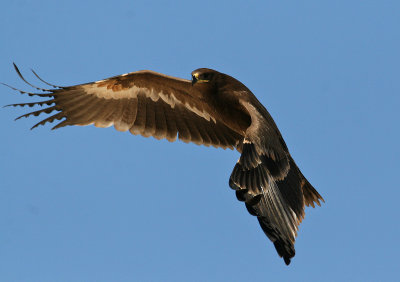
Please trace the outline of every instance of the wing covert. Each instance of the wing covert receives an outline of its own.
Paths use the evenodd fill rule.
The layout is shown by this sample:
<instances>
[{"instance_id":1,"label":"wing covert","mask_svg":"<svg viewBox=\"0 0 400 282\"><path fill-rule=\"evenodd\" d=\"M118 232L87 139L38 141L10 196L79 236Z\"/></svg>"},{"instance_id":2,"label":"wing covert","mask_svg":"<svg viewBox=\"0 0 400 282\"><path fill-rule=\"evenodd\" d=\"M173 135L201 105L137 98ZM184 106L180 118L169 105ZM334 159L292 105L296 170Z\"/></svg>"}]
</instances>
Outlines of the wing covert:
<instances>
[{"instance_id":1,"label":"wing covert","mask_svg":"<svg viewBox=\"0 0 400 282\"><path fill-rule=\"evenodd\" d=\"M147 137L152 136L158 139L166 139L171 142L175 141L177 137L184 142L191 142L202 145L234 149L242 137L223 123L217 116L206 102L201 92L194 90L189 80L181 79L150 71L139 71L94 82L73 86L50 89L38 89L46 91L45 93L35 93L20 91L22 94L26 93L31 96L52 97L49 100L31 103L13 104L9 106L20 106L51 105L46 108L26 114L20 117L37 116L43 113L51 114L54 110L59 112L35 124L32 128L57 120L63 120L52 129L54 129L69 125L88 125L93 124L97 127L108 127L113 125L119 131L129 131L133 134ZM24 81L28 83L22 76L17 69L18 73Z\"/></svg>"}]
</instances>

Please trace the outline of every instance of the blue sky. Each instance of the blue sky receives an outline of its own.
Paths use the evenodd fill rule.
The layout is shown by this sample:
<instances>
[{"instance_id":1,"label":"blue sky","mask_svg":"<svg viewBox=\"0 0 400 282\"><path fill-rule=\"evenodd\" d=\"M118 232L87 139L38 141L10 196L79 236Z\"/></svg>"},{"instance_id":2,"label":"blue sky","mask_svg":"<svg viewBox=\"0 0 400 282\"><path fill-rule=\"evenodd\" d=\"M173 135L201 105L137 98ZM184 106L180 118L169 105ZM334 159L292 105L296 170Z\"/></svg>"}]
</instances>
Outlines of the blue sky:
<instances>
[{"instance_id":1,"label":"blue sky","mask_svg":"<svg viewBox=\"0 0 400 282\"><path fill-rule=\"evenodd\" d=\"M118 132L112 128L70 127L51 132L49 126L28 130L38 120L34 118L12 121L26 109L1 108L0 116L0 280L5 281L323 281L392 281L398 279L399 231L398 215L400 152L399 114L400 72L400 1L188 1L177 3L166 1L51 1L15 0L2 3L0 11L0 81L29 90L13 71L12 62L16 62L29 80L35 80L28 70L33 67L45 80L62 85L73 85L141 69L149 69L188 79L192 70L201 67L209 67L234 76L247 85L271 113L279 127L294 158L305 175L324 197L327 203L315 209L308 208L296 242L296 256L288 268L278 256L273 246L228 186L229 177L239 153L177 142L173 143ZM0 105L36 100L1 87Z\"/></svg>"}]
</instances>

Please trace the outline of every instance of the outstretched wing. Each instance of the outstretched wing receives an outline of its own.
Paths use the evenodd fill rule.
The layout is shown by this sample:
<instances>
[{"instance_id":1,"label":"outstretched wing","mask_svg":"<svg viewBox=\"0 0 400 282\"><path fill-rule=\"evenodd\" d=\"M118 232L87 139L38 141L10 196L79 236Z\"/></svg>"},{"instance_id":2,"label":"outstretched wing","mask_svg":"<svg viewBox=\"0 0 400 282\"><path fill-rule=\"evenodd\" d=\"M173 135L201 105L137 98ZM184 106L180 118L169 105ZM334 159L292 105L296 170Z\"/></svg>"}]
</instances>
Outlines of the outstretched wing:
<instances>
[{"instance_id":1,"label":"outstretched wing","mask_svg":"<svg viewBox=\"0 0 400 282\"><path fill-rule=\"evenodd\" d=\"M250 214L256 216L264 232L274 244L279 255L284 258L285 263L289 264L291 259L295 254L294 244L297 233L298 227L304 217L304 204L314 206L314 202L320 205L319 200L323 200L316 190L311 186L301 173L291 157L279 131L271 117L258 101L253 101L253 103L243 102L244 107L248 110L252 119L251 126L247 129L245 138L239 149L243 152L230 177L230 187L235 190L238 200L244 201Z\"/></svg>"},{"instance_id":2,"label":"outstretched wing","mask_svg":"<svg viewBox=\"0 0 400 282\"><path fill-rule=\"evenodd\" d=\"M63 120L52 128L54 129L69 125L88 125L93 124L98 127L108 127L113 125L119 131L129 131L133 134L147 137L152 136L158 139L166 138L169 142L175 141L178 135L179 139L185 142L192 142L203 145L233 149L243 137L225 125L207 103L205 96L193 88L190 81L173 77L150 71L139 71L94 82L74 86L45 89L36 87L26 81L19 72L18 68L14 65L17 72L23 80L31 86L46 92L43 93L31 93L18 90L23 93L48 99L44 101L29 103L13 104L8 106L49 106L43 109L26 114L19 117L37 116L43 113L49 114L55 111L59 111L38 123L32 128L57 120Z\"/></svg>"}]
</instances>

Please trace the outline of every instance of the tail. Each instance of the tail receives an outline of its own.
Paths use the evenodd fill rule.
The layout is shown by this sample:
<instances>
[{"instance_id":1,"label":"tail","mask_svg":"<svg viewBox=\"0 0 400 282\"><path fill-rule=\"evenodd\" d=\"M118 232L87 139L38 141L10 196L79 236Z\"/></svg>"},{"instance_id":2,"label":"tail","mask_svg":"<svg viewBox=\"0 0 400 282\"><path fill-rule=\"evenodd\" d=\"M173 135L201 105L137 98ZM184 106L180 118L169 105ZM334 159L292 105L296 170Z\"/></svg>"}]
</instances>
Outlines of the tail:
<instances>
[{"instance_id":1,"label":"tail","mask_svg":"<svg viewBox=\"0 0 400 282\"><path fill-rule=\"evenodd\" d=\"M300 175L302 179L301 187L303 192L304 200L306 206L311 206L315 209L315 202L318 206L322 206L320 201L325 202L323 198L317 191L308 181L303 175L300 171Z\"/></svg>"}]
</instances>

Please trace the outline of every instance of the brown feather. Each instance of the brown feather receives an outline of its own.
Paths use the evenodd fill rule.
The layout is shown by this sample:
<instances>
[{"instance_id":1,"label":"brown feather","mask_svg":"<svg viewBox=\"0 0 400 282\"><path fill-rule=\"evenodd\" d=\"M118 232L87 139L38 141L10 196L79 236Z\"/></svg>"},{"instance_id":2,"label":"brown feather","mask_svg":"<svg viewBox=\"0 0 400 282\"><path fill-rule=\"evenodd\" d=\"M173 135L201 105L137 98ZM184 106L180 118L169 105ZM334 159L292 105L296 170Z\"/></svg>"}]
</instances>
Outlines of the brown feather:
<instances>
[{"instance_id":1,"label":"brown feather","mask_svg":"<svg viewBox=\"0 0 400 282\"><path fill-rule=\"evenodd\" d=\"M154 102L152 103L150 99L146 99L147 103L146 104L146 118L145 129L143 133L141 134L145 137L149 137L152 136L156 133L155 114L155 107Z\"/></svg>"},{"instance_id":2,"label":"brown feather","mask_svg":"<svg viewBox=\"0 0 400 282\"><path fill-rule=\"evenodd\" d=\"M175 112L168 107L167 105L162 103L164 110L167 127L167 137L166 137L168 141L172 142L176 140L178 131L176 123L176 119Z\"/></svg>"},{"instance_id":3,"label":"brown feather","mask_svg":"<svg viewBox=\"0 0 400 282\"><path fill-rule=\"evenodd\" d=\"M144 131L145 127L146 119L146 98L142 95L138 95L137 98L137 111L136 118L134 124L130 130L131 133L136 135L140 134Z\"/></svg>"},{"instance_id":4,"label":"brown feather","mask_svg":"<svg viewBox=\"0 0 400 282\"><path fill-rule=\"evenodd\" d=\"M155 129L154 137L159 140L167 137L167 126L166 117L165 117L163 104L161 102L157 102L153 104L155 108L154 110L155 114L155 125L156 131Z\"/></svg>"}]
</instances>

